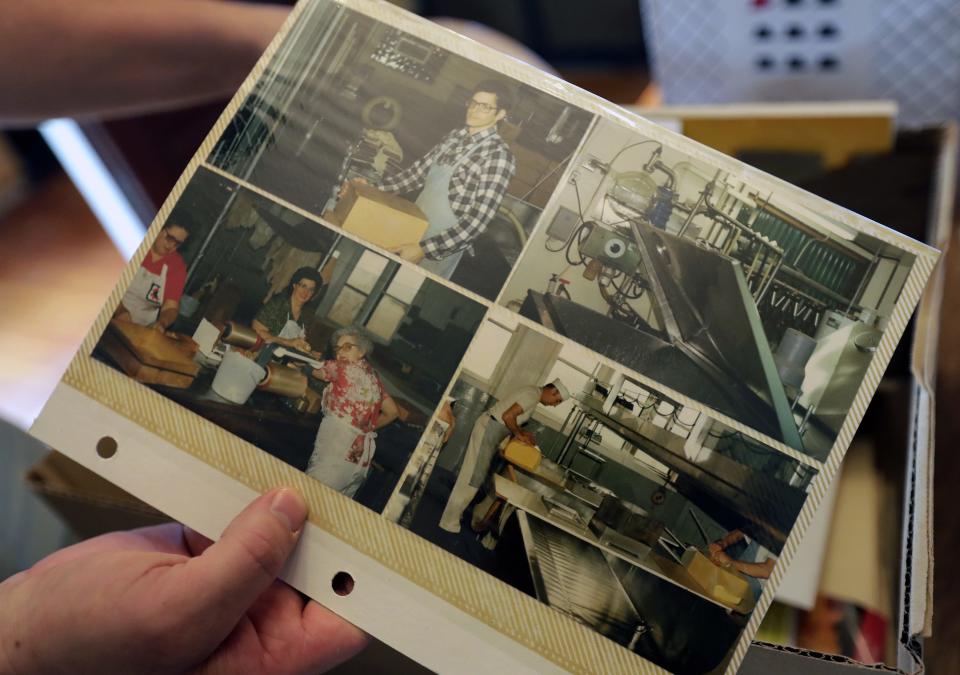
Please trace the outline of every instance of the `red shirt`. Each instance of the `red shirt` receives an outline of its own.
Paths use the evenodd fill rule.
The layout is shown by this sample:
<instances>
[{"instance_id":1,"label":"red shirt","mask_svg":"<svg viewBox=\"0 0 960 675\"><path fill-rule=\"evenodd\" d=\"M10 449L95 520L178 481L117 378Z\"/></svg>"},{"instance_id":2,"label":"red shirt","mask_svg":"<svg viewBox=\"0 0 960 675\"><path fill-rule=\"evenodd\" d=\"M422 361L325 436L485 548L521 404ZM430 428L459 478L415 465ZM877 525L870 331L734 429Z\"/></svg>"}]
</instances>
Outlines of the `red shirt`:
<instances>
[{"instance_id":1,"label":"red shirt","mask_svg":"<svg viewBox=\"0 0 960 675\"><path fill-rule=\"evenodd\" d=\"M322 397L324 413L347 419L357 429L362 432L372 432L380 415L382 404L386 397L386 391L378 375L366 361L350 362L334 359L323 362L319 370L328 384L324 389ZM359 464L363 455L364 435L358 435L345 459L350 462Z\"/></svg>"},{"instance_id":2,"label":"red shirt","mask_svg":"<svg viewBox=\"0 0 960 675\"><path fill-rule=\"evenodd\" d=\"M142 261L142 267L152 274L160 275L165 264L167 268L166 281L163 291L163 301L172 300L179 301L183 294L187 273L187 269L182 257L178 252L175 251L153 262L153 253L149 251Z\"/></svg>"}]
</instances>

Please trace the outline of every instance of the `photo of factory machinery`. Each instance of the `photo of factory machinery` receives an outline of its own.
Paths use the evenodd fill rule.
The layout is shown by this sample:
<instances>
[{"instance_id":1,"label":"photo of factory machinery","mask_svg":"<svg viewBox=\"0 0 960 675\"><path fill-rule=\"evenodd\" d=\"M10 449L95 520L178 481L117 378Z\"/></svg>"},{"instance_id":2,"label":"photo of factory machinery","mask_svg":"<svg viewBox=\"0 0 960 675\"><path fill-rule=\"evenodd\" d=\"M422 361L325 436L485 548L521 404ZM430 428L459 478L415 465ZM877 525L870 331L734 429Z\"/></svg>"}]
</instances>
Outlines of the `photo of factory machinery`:
<instances>
[{"instance_id":1,"label":"photo of factory machinery","mask_svg":"<svg viewBox=\"0 0 960 675\"><path fill-rule=\"evenodd\" d=\"M776 440L822 461L827 456L850 408L912 266L914 256L769 190L760 190L742 179L606 120L597 124L576 160L568 182L533 238L499 301L527 317Z\"/></svg>"},{"instance_id":2,"label":"photo of factory machinery","mask_svg":"<svg viewBox=\"0 0 960 675\"><path fill-rule=\"evenodd\" d=\"M281 198L490 300L494 301L551 194L593 119L589 113L402 31L329 1L307 6L297 31L288 37L210 155L209 162Z\"/></svg>"},{"instance_id":3,"label":"photo of factory machinery","mask_svg":"<svg viewBox=\"0 0 960 675\"><path fill-rule=\"evenodd\" d=\"M803 504L817 469L734 431L705 414L679 404L606 365L578 344L558 342L523 324L512 314L501 310L483 324L464 361L460 374L383 515L657 664L677 673L708 673L726 661L748 619Z\"/></svg>"},{"instance_id":4,"label":"photo of factory machinery","mask_svg":"<svg viewBox=\"0 0 960 675\"><path fill-rule=\"evenodd\" d=\"M94 356L186 408L379 512L394 488L481 321L485 308L428 279L412 266L399 264L317 223L308 220L213 173L200 168L180 197L94 351Z\"/></svg>"}]
</instances>

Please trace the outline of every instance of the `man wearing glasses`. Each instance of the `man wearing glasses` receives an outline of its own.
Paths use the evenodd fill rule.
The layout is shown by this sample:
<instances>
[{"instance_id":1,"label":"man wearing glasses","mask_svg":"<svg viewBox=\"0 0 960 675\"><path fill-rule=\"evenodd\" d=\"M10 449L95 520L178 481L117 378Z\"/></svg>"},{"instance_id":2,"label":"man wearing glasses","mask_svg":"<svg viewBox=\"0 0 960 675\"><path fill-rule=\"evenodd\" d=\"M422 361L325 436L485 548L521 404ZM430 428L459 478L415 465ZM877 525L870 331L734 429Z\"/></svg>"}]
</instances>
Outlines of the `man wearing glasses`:
<instances>
[{"instance_id":1,"label":"man wearing glasses","mask_svg":"<svg viewBox=\"0 0 960 675\"><path fill-rule=\"evenodd\" d=\"M182 257L176 250L188 239L189 231L184 225L170 223L163 228L147 253L121 301L121 305L115 313L114 318L152 327L164 333L176 319L186 279L187 269Z\"/></svg>"},{"instance_id":2,"label":"man wearing glasses","mask_svg":"<svg viewBox=\"0 0 960 675\"><path fill-rule=\"evenodd\" d=\"M466 104L465 125L449 133L423 157L404 170L381 181L377 188L389 193L410 193L420 190L416 203L428 218L429 226L422 241L395 248L391 252L447 279L451 278L460 260L475 238L483 232L496 213L516 168L515 159L507 144L498 133L498 123L507 116L513 97L509 88L501 82L491 80L479 84Z\"/></svg>"}]
</instances>

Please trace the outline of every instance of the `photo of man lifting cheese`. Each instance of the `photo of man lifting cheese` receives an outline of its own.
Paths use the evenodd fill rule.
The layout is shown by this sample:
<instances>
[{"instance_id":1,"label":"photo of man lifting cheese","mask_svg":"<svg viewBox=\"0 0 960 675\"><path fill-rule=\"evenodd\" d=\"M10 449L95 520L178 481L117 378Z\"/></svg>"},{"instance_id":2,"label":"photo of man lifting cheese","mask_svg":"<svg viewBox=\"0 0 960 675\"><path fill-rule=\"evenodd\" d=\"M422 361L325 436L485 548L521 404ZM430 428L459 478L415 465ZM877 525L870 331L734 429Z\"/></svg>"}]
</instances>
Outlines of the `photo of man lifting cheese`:
<instances>
[{"instance_id":1,"label":"photo of man lifting cheese","mask_svg":"<svg viewBox=\"0 0 960 675\"><path fill-rule=\"evenodd\" d=\"M207 160L215 167L324 220L346 234L396 256L489 300L494 300L519 259L551 197L563 181L567 167L594 120L594 115L539 89L335 3L320 3L305 12L301 30L276 54L225 129Z\"/></svg>"},{"instance_id":2,"label":"photo of man lifting cheese","mask_svg":"<svg viewBox=\"0 0 960 675\"><path fill-rule=\"evenodd\" d=\"M569 391L558 378L543 386L528 385L518 388L493 405L475 422L455 484L448 499L440 521L440 528L452 533L460 533L463 514L480 489L490 478L491 469L500 444L509 437L523 445L535 447L537 442L534 433L523 428L523 424L529 420L539 405L554 407L570 397Z\"/></svg>"},{"instance_id":3,"label":"photo of man lifting cheese","mask_svg":"<svg viewBox=\"0 0 960 675\"><path fill-rule=\"evenodd\" d=\"M454 399L455 430L446 438L424 434L382 515L469 563L671 672L688 674L721 672L765 589L819 471L818 463L793 452L790 456L732 428L699 406L686 403L579 345L560 339L502 309L493 309L480 326L447 396Z\"/></svg>"},{"instance_id":4,"label":"photo of man lifting cheese","mask_svg":"<svg viewBox=\"0 0 960 675\"><path fill-rule=\"evenodd\" d=\"M488 80L477 85L466 104L464 125L449 133L425 155L400 173L386 177L375 186L382 191L395 194L418 193L415 203L428 219L422 238L391 248L391 252L447 279L451 278L466 250L496 215L508 186L516 171L516 161L511 150L498 131L498 124L507 117L513 101L513 95L508 85L496 80ZM344 185L344 192L369 183L365 178L355 178Z\"/></svg>"}]
</instances>

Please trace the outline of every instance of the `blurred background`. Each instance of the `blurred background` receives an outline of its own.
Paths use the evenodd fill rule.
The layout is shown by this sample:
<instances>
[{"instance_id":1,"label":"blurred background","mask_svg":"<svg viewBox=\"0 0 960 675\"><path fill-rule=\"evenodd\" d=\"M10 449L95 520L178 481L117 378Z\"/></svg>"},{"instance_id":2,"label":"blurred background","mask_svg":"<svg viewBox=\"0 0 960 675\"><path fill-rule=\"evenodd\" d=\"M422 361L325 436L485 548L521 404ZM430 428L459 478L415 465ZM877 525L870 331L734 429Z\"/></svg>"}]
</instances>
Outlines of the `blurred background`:
<instances>
[{"instance_id":1,"label":"blurred background","mask_svg":"<svg viewBox=\"0 0 960 675\"><path fill-rule=\"evenodd\" d=\"M939 224L941 242L956 229L955 202L956 119L960 113L960 5L950 0L743 0L688 3L628 0L399 0L395 3L427 17L445 17L445 25L515 54L617 104L643 107L641 113L705 142L721 146L733 127L706 133L703 120L739 120L760 137L783 137L784 119L805 131L786 133L810 143L751 144L721 149L918 239L931 240ZM0 133L0 296L4 310L0 328L0 443L7 468L0 476L0 578L26 567L55 548L106 529L156 521L161 516L44 449L23 434L54 387L151 219L227 102L223 100L178 111L99 121L50 120L36 128L9 129ZM760 638L893 666L907 662L899 649L901 547L911 381L909 331L865 420L834 495L825 506L811 549L820 552L796 562L803 574L793 598L774 606ZM960 466L951 451L960 423L952 412L960 402L960 359L952 346L960 343L960 263L950 250L941 265L945 290L935 303L942 321L931 324L940 346L928 353L936 389L936 439L941 449L930 497L939 574L932 606L932 637L914 642L932 673L960 672L960 589L951 572L960 561L960 519L950 497ZM851 116L859 120L884 120L879 132L883 142L834 162L829 156L830 141L850 132L829 125ZM386 648L377 645L368 660L383 656ZM927 509L927 494L920 494L917 510ZM780 107L798 101L817 106ZM864 101L893 102L881 108Z\"/></svg>"}]
</instances>

